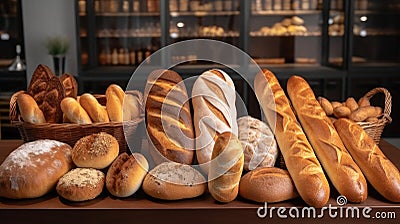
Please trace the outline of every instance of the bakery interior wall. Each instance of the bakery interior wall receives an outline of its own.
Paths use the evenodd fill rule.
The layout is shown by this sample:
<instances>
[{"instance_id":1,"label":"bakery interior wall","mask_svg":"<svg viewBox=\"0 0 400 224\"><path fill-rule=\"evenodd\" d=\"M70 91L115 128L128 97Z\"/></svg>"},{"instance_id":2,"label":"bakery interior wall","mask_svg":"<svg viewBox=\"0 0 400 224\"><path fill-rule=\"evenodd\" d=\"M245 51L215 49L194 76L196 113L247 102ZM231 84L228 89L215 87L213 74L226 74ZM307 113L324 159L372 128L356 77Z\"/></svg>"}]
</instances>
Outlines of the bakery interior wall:
<instances>
[{"instance_id":1,"label":"bakery interior wall","mask_svg":"<svg viewBox=\"0 0 400 224\"><path fill-rule=\"evenodd\" d=\"M44 44L47 38L55 36L62 36L68 39L70 45L66 57L65 72L72 74L77 74L78 72L76 55L77 55L75 23L75 9L74 7L75 1L67 0L22 0L23 31L24 33L25 51L27 67L27 81L29 82L34 70L38 64L46 64L52 68L53 64L52 57L48 54Z\"/></svg>"}]
</instances>

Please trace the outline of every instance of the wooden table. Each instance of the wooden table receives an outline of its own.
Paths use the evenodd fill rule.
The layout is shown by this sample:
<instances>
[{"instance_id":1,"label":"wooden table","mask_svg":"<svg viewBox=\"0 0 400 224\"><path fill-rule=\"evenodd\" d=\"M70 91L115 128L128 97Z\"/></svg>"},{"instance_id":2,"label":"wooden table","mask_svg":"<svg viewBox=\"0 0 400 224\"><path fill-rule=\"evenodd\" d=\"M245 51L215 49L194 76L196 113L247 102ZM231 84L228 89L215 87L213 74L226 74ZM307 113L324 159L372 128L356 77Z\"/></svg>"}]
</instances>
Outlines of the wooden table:
<instances>
[{"instance_id":1,"label":"wooden table","mask_svg":"<svg viewBox=\"0 0 400 224\"><path fill-rule=\"evenodd\" d=\"M260 218L257 214L258 209L261 214L266 210L259 210L263 204L251 202L241 198L227 204L221 204L214 201L211 196L207 193L200 197L194 199L177 201L165 201L153 199L147 196L141 191L137 192L134 196L125 199L113 198L106 191L98 198L88 202L80 203L73 203L63 200L54 193L36 199L18 200L12 200L0 198L0 223L66 223L70 224L87 223L172 223L176 224L181 223L191 224L196 223L267 223L271 222L278 223L289 223L304 222L299 218L291 218L288 212L290 209L301 212L299 216L307 218L306 223L353 223L357 222L368 223L398 223L400 219L400 204L388 202L376 193L373 189L369 186L369 196L366 202L359 204L348 204L342 207L337 204L336 198L339 194L332 189L331 198L326 206L331 205L335 209L331 216L326 209L322 217L318 218L321 213L320 209L316 210L317 219L308 218L309 212L303 208L309 208L301 199L297 199L268 205L268 212L266 218ZM400 168L400 150L385 141L381 141L380 147L385 154ZM11 140L2 140L0 144L0 163L14 149L20 145L23 141ZM286 210L287 218L280 218L277 213L278 208ZM369 208L372 210L368 213L371 217L367 218L362 215L362 211ZM359 217L351 216L352 209L356 209L360 212ZM391 219L377 219L377 215L391 216ZM340 218L340 210L342 210L342 218ZM336 211L337 217L332 218ZM305 215L300 215L303 210ZM273 206L276 210L271 210ZM346 219L346 210L348 214Z\"/></svg>"}]
</instances>

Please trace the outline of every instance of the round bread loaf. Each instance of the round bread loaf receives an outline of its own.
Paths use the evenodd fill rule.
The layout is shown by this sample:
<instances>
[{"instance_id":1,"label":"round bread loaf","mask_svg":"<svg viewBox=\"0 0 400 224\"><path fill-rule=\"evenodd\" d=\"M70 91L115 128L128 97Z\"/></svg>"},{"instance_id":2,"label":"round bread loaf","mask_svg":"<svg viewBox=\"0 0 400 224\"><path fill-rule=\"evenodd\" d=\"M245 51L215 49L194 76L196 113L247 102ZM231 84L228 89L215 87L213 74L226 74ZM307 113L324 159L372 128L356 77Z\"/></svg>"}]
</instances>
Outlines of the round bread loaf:
<instances>
[{"instance_id":1,"label":"round bread loaf","mask_svg":"<svg viewBox=\"0 0 400 224\"><path fill-rule=\"evenodd\" d=\"M238 127L238 137L242 145L244 152L244 169L248 171L254 169L258 167L273 167L275 163L278 156L278 151L277 144L274 137L273 133L267 124L257 119L250 116L245 116L237 119Z\"/></svg>"},{"instance_id":2,"label":"round bread loaf","mask_svg":"<svg viewBox=\"0 0 400 224\"><path fill-rule=\"evenodd\" d=\"M58 194L62 197L68 200L73 201L85 201L93 199L97 197L102 191L104 186L105 176L101 171L91 168L75 168L67 173L59 179L56 189Z\"/></svg>"},{"instance_id":3,"label":"round bread loaf","mask_svg":"<svg viewBox=\"0 0 400 224\"><path fill-rule=\"evenodd\" d=\"M200 172L188 165L174 162L165 162L160 164L150 171L146 176L143 182L143 189L145 193L155 198L166 200L176 200L189 198L193 198L201 195L205 192L206 188L206 180Z\"/></svg>"},{"instance_id":4,"label":"round bread loaf","mask_svg":"<svg viewBox=\"0 0 400 224\"><path fill-rule=\"evenodd\" d=\"M127 197L135 193L139 189L142 184L144 178L148 171L149 167L148 163L146 159L142 154L136 153L129 155L126 153L122 153L116 158L108 170L106 177L106 186L108 191L113 195L119 197Z\"/></svg>"},{"instance_id":5,"label":"round bread loaf","mask_svg":"<svg viewBox=\"0 0 400 224\"><path fill-rule=\"evenodd\" d=\"M53 140L36 140L38 141L29 142L22 145L9 154L0 167L0 196L3 197L15 199L40 197L54 189L58 179L71 169L73 165L71 157L71 147L64 143Z\"/></svg>"},{"instance_id":6,"label":"round bread loaf","mask_svg":"<svg viewBox=\"0 0 400 224\"><path fill-rule=\"evenodd\" d=\"M239 189L239 195L247 199L258 202L267 202L271 203L283 201L298 197L298 194L291 178L288 171L279 168L273 167L260 167L249 172L242 177L240 182Z\"/></svg>"},{"instance_id":7,"label":"round bread loaf","mask_svg":"<svg viewBox=\"0 0 400 224\"><path fill-rule=\"evenodd\" d=\"M73 148L72 155L72 159L75 164L79 167L102 169L108 167L114 160L118 156L119 152L119 146L118 142L115 137L109 134L104 132L100 132L86 136L78 140L75 144Z\"/></svg>"}]
</instances>

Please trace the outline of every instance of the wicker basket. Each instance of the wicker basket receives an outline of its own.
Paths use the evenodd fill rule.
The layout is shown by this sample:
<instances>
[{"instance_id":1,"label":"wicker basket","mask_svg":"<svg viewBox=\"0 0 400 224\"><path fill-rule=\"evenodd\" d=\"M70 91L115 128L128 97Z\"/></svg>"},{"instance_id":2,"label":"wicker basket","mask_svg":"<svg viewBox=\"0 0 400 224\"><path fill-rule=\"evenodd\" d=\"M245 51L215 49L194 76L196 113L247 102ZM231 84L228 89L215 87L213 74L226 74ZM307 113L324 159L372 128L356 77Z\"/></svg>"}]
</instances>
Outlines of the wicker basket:
<instances>
[{"instance_id":1,"label":"wicker basket","mask_svg":"<svg viewBox=\"0 0 400 224\"><path fill-rule=\"evenodd\" d=\"M367 99L370 99L375 95L379 93L383 93L385 95L385 99L383 113L381 117L375 122L357 122L366 132L375 142L375 143L379 144L381 136L381 135L386 124L391 123L392 119L390 116L391 112L392 102L392 98L390 93L387 89L380 87L371 90L364 95Z\"/></svg>"},{"instance_id":2,"label":"wicker basket","mask_svg":"<svg viewBox=\"0 0 400 224\"><path fill-rule=\"evenodd\" d=\"M129 148L126 142L125 134L131 138L135 133L138 127L144 120L144 107L142 105L140 118L134 120L121 122L98 123L88 124L58 123L33 124L23 121L18 109L17 102L17 96L25 91L20 91L12 95L10 102L10 122L17 127L23 141L26 142L42 139L52 139L67 143L72 147L80 138L94 133L105 132L110 134L118 140L120 147L120 152L128 152ZM94 95L103 106L106 101L104 95ZM137 95L142 102L143 100L143 95L138 91L135 90L126 92Z\"/></svg>"}]
</instances>

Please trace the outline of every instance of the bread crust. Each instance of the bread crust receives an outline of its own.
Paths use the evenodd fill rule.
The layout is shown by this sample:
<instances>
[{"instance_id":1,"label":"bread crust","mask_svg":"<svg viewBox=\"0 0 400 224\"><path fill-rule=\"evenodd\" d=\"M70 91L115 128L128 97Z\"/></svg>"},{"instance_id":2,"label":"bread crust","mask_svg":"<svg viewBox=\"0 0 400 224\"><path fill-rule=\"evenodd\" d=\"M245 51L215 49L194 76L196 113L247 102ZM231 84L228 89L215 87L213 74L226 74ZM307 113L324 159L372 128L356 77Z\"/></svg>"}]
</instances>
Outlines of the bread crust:
<instances>
[{"instance_id":1,"label":"bread crust","mask_svg":"<svg viewBox=\"0 0 400 224\"><path fill-rule=\"evenodd\" d=\"M43 113L38 106L36 102L29 94L21 93L17 95L17 102L20 113L24 121L27 122L34 124L39 124L46 123L46 121Z\"/></svg>"},{"instance_id":2,"label":"bread crust","mask_svg":"<svg viewBox=\"0 0 400 224\"><path fill-rule=\"evenodd\" d=\"M79 104L83 107L94 123L103 122L109 122L109 119L108 114L106 110L97 100L92 94L87 93L80 95L80 99Z\"/></svg>"},{"instance_id":3,"label":"bread crust","mask_svg":"<svg viewBox=\"0 0 400 224\"><path fill-rule=\"evenodd\" d=\"M78 101L71 97L65 97L61 102L61 108L68 121L79 124L91 124L92 122L89 116L86 111L78 102Z\"/></svg>"},{"instance_id":4,"label":"bread crust","mask_svg":"<svg viewBox=\"0 0 400 224\"><path fill-rule=\"evenodd\" d=\"M60 76L59 75L59 79L62 84L64 88L66 98L67 97L72 97L76 99L78 94L78 85L76 80L73 75L66 73Z\"/></svg>"}]
</instances>

